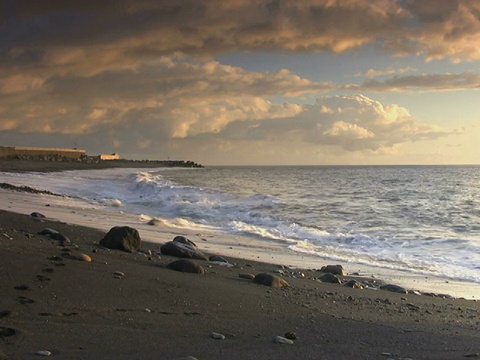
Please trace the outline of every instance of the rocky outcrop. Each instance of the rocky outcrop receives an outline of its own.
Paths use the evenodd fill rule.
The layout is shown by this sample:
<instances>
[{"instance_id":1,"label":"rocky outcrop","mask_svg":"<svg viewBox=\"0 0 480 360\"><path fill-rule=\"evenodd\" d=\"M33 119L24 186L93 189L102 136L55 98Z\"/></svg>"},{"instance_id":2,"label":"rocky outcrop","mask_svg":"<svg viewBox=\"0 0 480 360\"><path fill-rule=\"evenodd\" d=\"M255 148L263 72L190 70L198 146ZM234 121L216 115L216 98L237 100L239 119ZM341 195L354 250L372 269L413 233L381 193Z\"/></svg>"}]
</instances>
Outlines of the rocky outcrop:
<instances>
[{"instance_id":1,"label":"rocky outcrop","mask_svg":"<svg viewBox=\"0 0 480 360\"><path fill-rule=\"evenodd\" d=\"M118 226L111 228L104 238L100 240L100 245L112 249L116 249L128 252L135 252L139 250L141 245L141 239L139 233L136 229L126 226L121 227Z\"/></svg>"}]
</instances>

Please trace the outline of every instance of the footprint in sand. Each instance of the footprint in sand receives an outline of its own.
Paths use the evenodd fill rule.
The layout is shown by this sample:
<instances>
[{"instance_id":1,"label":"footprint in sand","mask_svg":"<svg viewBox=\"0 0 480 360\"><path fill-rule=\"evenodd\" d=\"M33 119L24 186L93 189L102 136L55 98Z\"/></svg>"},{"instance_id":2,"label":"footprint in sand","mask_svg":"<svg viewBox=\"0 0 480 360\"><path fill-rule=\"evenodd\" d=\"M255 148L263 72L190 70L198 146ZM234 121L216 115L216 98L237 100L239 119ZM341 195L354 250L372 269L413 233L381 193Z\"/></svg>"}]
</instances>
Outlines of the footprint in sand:
<instances>
[{"instance_id":1,"label":"footprint in sand","mask_svg":"<svg viewBox=\"0 0 480 360\"><path fill-rule=\"evenodd\" d=\"M37 275L37 279L40 281L50 281L51 279L51 278L41 275Z\"/></svg>"},{"instance_id":2,"label":"footprint in sand","mask_svg":"<svg viewBox=\"0 0 480 360\"><path fill-rule=\"evenodd\" d=\"M9 310L1 310L0 313L0 318L4 318L9 316L11 313L11 311Z\"/></svg>"},{"instance_id":3,"label":"footprint in sand","mask_svg":"<svg viewBox=\"0 0 480 360\"><path fill-rule=\"evenodd\" d=\"M16 290L20 290L25 291L23 290L28 290L31 288L28 285L22 284L23 285L19 285L14 287Z\"/></svg>"},{"instance_id":4,"label":"footprint in sand","mask_svg":"<svg viewBox=\"0 0 480 360\"><path fill-rule=\"evenodd\" d=\"M17 301L22 304L31 304L35 302L35 300L31 299L30 298L21 296L17 298Z\"/></svg>"}]
</instances>

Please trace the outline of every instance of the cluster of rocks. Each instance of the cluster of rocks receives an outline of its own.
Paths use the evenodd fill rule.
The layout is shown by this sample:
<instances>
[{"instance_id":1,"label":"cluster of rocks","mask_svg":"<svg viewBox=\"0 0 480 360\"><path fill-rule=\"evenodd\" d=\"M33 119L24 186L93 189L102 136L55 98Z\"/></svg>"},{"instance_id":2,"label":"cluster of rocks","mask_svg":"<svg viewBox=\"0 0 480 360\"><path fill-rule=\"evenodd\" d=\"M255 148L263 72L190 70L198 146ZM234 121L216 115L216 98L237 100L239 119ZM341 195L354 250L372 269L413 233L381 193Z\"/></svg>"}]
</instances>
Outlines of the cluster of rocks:
<instances>
[{"instance_id":1,"label":"cluster of rocks","mask_svg":"<svg viewBox=\"0 0 480 360\"><path fill-rule=\"evenodd\" d=\"M161 245L159 254L178 258L178 260L172 261L164 267L175 271L205 275L205 268L194 260L207 261L207 262L233 266L223 257L216 255L209 257L202 252L194 242L183 236L176 236L173 240ZM342 265L327 265L318 270L321 275L313 279L320 282L338 284L353 288L363 289L364 288L375 288L399 293L408 294L409 290L397 285L387 284L381 284L374 281L361 279L362 281L355 279L346 277L346 272ZM145 251L141 250L141 239L138 230L127 226L117 226L110 229L110 231L100 240L99 244L106 248L119 250L132 253L142 252L149 255L153 252L149 250ZM253 281L254 283L277 288L287 287L289 284L283 277L265 273L254 274L248 273L240 273L237 275L241 278ZM47 236L64 244L70 242L68 238L52 229L44 229L38 234ZM82 254L76 254L73 258L87 262L92 261L88 255ZM41 217L44 215L37 213L31 213L32 217ZM278 274L284 275L285 271L279 269ZM302 272L295 277L305 277ZM116 274L118 278L124 276Z\"/></svg>"},{"instance_id":2,"label":"cluster of rocks","mask_svg":"<svg viewBox=\"0 0 480 360\"><path fill-rule=\"evenodd\" d=\"M43 190L38 190L34 188L27 186L18 186L7 183L0 183L0 188L16 191L23 192L39 194L44 194L58 196L58 194L53 193L49 191Z\"/></svg>"},{"instance_id":3,"label":"cluster of rocks","mask_svg":"<svg viewBox=\"0 0 480 360\"><path fill-rule=\"evenodd\" d=\"M197 245L192 241L183 236L176 236L173 240L163 244L160 248L160 254L179 258L179 259L169 263L165 267L172 270L181 272L205 275L205 267L191 260L198 260L233 266L223 257L215 255L209 257L199 250ZM110 230L100 242L101 246L111 249L116 249L128 252L135 252L140 251L141 241L138 231L125 225L124 227L115 227ZM255 283L267 286L279 288L289 286L288 282L281 277L266 273L261 273L256 275L240 273L238 277L251 280Z\"/></svg>"}]
</instances>

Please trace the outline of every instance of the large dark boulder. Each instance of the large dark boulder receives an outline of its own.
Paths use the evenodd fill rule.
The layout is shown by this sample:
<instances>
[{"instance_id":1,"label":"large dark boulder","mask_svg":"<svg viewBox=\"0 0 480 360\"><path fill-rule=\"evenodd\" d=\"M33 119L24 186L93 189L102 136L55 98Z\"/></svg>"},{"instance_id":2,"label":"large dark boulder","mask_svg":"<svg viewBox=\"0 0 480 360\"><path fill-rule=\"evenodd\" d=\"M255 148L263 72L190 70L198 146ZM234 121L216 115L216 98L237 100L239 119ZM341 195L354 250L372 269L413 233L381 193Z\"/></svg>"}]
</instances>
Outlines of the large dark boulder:
<instances>
[{"instance_id":1,"label":"large dark boulder","mask_svg":"<svg viewBox=\"0 0 480 360\"><path fill-rule=\"evenodd\" d=\"M182 272L198 274L204 275L205 271L203 267L189 260L181 259L176 261L175 261L167 265L167 268L177 271Z\"/></svg>"},{"instance_id":2,"label":"large dark boulder","mask_svg":"<svg viewBox=\"0 0 480 360\"><path fill-rule=\"evenodd\" d=\"M135 252L139 250L141 245L141 239L139 233L136 229L126 226L121 227L117 226L110 229L110 231L106 234L104 238L100 240L100 245L112 249L117 249L128 252Z\"/></svg>"},{"instance_id":3,"label":"large dark boulder","mask_svg":"<svg viewBox=\"0 0 480 360\"><path fill-rule=\"evenodd\" d=\"M172 256L182 258L203 260L208 261L207 256L197 249L195 244L186 238L181 236L176 236L173 241L168 242L161 246L160 251L164 255Z\"/></svg>"}]
</instances>

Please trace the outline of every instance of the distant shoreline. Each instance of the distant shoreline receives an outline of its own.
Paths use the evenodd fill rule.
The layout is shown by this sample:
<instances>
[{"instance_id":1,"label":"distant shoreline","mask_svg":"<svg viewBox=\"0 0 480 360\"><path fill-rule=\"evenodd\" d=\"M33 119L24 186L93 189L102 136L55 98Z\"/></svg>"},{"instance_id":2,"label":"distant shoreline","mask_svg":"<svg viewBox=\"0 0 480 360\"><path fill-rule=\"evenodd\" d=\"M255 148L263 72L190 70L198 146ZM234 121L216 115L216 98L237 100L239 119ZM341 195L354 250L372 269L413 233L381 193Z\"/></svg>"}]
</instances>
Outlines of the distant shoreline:
<instances>
[{"instance_id":1,"label":"distant shoreline","mask_svg":"<svg viewBox=\"0 0 480 360\"><path fill-rule=\"evenodd\" d=\"M203 166L192 161L176 160L130 160L126 159L112 160L100 160L96 162L64 161L57 161L33 159L22 159L0 158L0 171L13 172L52 172L74 170L107 169L110 168L147 168L170 167L195 168L203 168Z\"/></svg>"}]
</instances>

